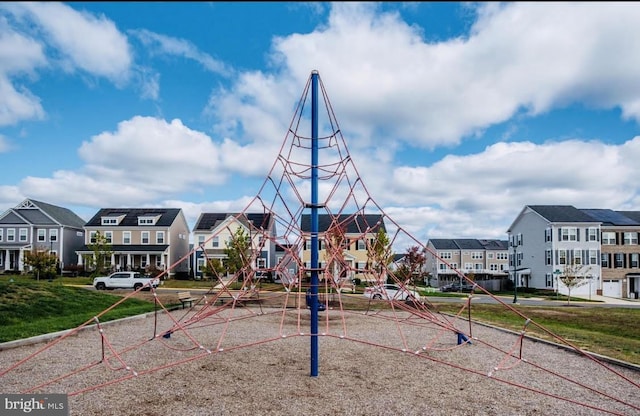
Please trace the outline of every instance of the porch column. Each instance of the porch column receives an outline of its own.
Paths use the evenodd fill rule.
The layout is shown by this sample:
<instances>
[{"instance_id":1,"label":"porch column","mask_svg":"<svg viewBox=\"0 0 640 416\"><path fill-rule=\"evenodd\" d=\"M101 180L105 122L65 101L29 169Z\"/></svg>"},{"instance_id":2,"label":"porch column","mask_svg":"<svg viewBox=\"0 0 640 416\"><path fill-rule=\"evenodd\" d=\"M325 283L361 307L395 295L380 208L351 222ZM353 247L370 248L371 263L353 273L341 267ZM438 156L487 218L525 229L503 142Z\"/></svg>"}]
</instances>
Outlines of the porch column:
<instances>
[{"instance_id":1,"label":"porch column","mask_svg":"<svg viewBox=\"0 0 640 416\"><path fill-rule=\"evenodd\" d=\"M150 255L148 252L146 255L146 265L149 266L150 266Z\"/></svg>"},{"instance_id":2,"label":"porch column","mask_svg":"<svg viewBox=\"0 0 640 416\"><path fill-rule=\"evenodd\" d=\"M9 250L7 250L9 249L5 250L4 268L5 272L7 270L9 270L10 263L10 259Z\"/></svg>"}]
</instances>

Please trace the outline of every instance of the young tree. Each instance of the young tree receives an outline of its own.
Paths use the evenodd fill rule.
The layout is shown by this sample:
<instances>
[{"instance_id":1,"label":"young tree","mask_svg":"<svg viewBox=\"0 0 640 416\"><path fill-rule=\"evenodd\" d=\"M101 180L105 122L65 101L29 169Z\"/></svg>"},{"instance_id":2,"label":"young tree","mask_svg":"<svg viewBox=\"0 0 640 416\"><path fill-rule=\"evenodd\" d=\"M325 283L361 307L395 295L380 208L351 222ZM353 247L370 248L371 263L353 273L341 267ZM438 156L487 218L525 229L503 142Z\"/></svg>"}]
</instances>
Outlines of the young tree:
<instances>
[{"instance_id":1,"label":"young tree","mask_svg":"<svg viewBox=\"0 0 640 416\"><path fill-rule=\"evenodd\" d=\"M229 274L234 274L239 271L247 268L250 262L251 254L251 244L248 237L242 227L238 227L232 236L228 245L224 250L227 257L224 263L226 269Z\"/></svg>"},{"instance_id":2,"label":"young tree","mask_svg":"<svg viewBox=\"0 0 640 416\"><path fill-rule=\"evenodd\" d=\"M369 261L373 266L374 270L377 272L380 282L385 283L387 278L386 270L393 260L393 255L389 239L385 231L380 227L373 242L368 248L368 255Z\"/></svg>"},{"instance_id":3,"label":"young tree","mask_svg":"<svg viewBox=\"0 0 640 416\"><path fill-rule=\"evenodd\" d=\"M98 231L95 236L95 242L88 245L88 248L93 252L93 256L89 257L86 263L92 271L92 276L97 276L105 274L108 272L106 264L107 264L107 258L111 256L112 252L112 248L111 243L108 242L107 238Z\"/></svg>"},{"instance_id":4,"label":"young tree","mask_svg":"<svg viewBox=\"0 0 640 416\"><path fill-rule=\"evenodd\" d=\"M46 249L42 249L38 250L34 249L24 253L24 264L31 267L37 280L39 280L40 276L50 278L56 274L57 256Z\"/></svg>"},{"instance_id":5,"label":"young tree","mask_svg":"<svg viewBox=\"0 0 640 416\"><path fill-rule=\"evenodd\" d=\"M337 225L333 225L325 232L325 251L324 256L332 277L334 283L338 284L344 272L346 276L346 267L344 258L344 254L346 239L344 227Z\"/></svg>"},{"instance_id":6,"label":"young tree","mask_svg":"<svg viewBox=\"0 0 640 416\"><path fill-rule=\"evenodd\" d=\"M423 269L426 262L426 249L423 247L413 246L408 248L404 258L404 263L407 267L409 271L409 278L413 281L414 285L416 280L421 280L423 275Z\"/></svg>"},{"instance_id":7,"label":"young tree","mask_svg":"<svg viewBox=\"0 0 640 416\"><path fill-rule=\"evenodd\" d=\"M219 280L220 276L225 272L225 267L220 259L214 258L207 261L201 268L202 272L206 279L209 275L212 280L217 279Z\"/></svg>"},{"instance_id":8,"label":"young tree","mask_svg":"<svg viewBox=\"0 0 640 416\"><path fill-rule=\"evenodd\" d=\"M574 260L573 260L564 265L563 273L558 279L567 287L568 295L567 304L570 304L571 294L572 289L575 289L589 283L591 278L588 274L590 267L585 268L580 264L576 264Z\"/></svg>"}]
</instances>

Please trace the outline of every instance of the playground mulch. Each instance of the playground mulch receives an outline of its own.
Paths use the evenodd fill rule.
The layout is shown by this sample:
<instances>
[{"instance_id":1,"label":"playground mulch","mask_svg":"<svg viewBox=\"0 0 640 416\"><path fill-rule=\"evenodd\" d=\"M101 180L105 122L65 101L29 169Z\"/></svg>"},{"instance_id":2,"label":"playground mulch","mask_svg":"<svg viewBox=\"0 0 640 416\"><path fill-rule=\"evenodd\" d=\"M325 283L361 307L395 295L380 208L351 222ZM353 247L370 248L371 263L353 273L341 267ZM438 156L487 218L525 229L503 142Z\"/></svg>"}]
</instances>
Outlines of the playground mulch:
<instances>
[{"instance_id":1,"label":"playground mulch","mask_svg":"<svg viewBox=\"0 0 640 416\"><path fill-rule=\"evenodd\" d=\"M0 377L4 393L69 393L70 415L246 415L544 415L577 415L634 414L640 407L640 388L627 380L640 380L638 371L616 366L613 373L598 361L555 346L482 325L472 325L459 318L429 317L429 311L375 309L354 311L331 309L319 314L317 337L310 337L311 314L307 309L271 308L259 303L233 308L208 305L95 326L54 341L0 351L0 368L6 369L27 358L32 357ZM457 328L472 336L460 338L451 328Z\"/></svg>"}]
</instances>

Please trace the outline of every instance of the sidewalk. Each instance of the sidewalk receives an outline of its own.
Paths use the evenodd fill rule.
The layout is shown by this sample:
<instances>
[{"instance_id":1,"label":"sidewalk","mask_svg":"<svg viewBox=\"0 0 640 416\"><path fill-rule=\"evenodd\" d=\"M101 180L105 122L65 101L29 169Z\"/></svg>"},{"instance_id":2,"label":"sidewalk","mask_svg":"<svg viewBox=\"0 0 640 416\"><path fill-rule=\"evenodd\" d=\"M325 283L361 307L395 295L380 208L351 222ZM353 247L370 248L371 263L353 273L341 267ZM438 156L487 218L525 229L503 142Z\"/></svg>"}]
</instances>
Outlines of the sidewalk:
<instances>
[{"instance_id":1,"label":"sidewalk","mask_svg":"<svg viewBox=\"0 0 640 416\"><path fill-rule=\"evenodd\" d=\"M609 304L622 305L640 305L640 300L634 299L624 299L612 297L603 296L599 295L591 295L590 298L591 301L598 301Z\"/></svg>"}]
</instances>

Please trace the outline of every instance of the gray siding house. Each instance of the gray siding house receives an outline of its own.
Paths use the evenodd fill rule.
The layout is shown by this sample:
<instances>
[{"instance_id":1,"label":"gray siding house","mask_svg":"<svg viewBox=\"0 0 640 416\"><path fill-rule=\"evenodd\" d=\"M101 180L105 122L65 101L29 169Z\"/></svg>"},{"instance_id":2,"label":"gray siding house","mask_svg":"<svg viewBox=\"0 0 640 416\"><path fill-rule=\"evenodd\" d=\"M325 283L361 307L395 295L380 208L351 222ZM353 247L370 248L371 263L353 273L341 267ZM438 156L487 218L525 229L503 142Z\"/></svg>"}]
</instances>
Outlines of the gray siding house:
<instances>
[{"instance_id":1,"label":"gray siding house","mask_svg":"<svg viewBox=\"0 0 640 416\"><path fill-rule=\"evenodd\" d=\"M24 259L24 252L35 250L47 250L56 255L59 261L59 267L63 270L67 267L76 263L77 258L75 251L84 244L84 220L68 209L32 199L26 199L15 207L8 210L0 216L0 270L14 273L25 272Z\"/></svg>"}]
</instances>

